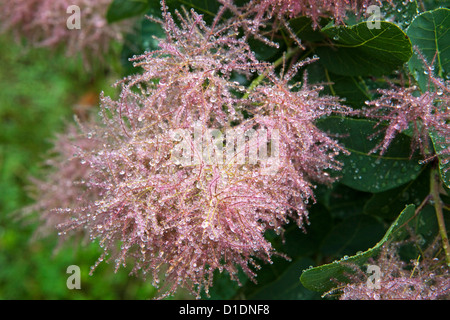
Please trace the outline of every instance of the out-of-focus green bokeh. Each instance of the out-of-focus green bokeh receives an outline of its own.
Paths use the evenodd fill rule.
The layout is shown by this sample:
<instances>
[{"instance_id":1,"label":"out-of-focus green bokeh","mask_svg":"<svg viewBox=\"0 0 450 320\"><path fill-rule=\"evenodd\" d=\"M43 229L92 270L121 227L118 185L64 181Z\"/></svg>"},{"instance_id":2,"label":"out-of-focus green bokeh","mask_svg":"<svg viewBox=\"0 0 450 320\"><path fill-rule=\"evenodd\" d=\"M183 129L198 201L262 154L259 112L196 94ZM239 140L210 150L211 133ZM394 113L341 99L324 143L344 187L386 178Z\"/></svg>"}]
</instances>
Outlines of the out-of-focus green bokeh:
<instances>
[{"instance_id":1,"label":"out-of-focus green bokeh","mask_svg":"<svg viewBox=\"0 0 450 320\"><path fill-rule=\"evenodd\" d=\"M128 274L130 270L122 269L115 273L113 264L101 263L91 277L89 268L94 265L100 253L98 246L94 243L87 247L76 244L69 244L58 251L54 250L57 243L58 234L43 239L31 240L37 225L32 218L22 219L18 213L20 209L32 203L26 192L30 175L43 177L39 167L51 145L51 140L55 133L63 131L65 123L73 121L74 107L87 96L96 94L100 90L104 90L108 94L114 90L110 87L118 76L111 73L107 76L98 70L86 71L80 60L67 58L64 54L44 49L26 49L5 35L0 37L0 299L152 299L156 291L149 283ZM68 290L66 283L69 276L66 272L69 265L79 265L81 272L81 289Z\"/></svg>"}]
</instances>

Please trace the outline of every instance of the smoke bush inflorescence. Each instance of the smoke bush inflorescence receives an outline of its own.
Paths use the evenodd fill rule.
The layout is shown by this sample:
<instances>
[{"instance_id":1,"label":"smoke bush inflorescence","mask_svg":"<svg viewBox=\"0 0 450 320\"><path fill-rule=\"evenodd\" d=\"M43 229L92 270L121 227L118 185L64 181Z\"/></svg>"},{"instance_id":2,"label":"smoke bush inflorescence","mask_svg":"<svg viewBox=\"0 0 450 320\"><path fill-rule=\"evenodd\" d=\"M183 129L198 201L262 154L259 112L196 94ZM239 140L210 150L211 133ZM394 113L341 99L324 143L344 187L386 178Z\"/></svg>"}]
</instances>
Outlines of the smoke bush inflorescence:
<instances>
[{"instance_id":1,"label":"smoke bush inflorescence","mask_svg":"<svg viewBox=\"0 0 450 320\"><path fill-rule=\"evenodd\" d=\"M386 125L380 130L385 132L383 140L371 151L373 152L380 151L380 154L384 154L395 137L400 133L410 129L412 133L411 155L418 149L425 158L428 158L433 152L430 141L430 136L435 135L444 137L444 141L439 142L444 145L450 143L450 111L449 107L450 99L450 92L449 81L435 76L433 63L428 63L421 53L417 52L423 62L428 79L428 90L422 93L417 86L401 86L390 83L391 88L387 89L378 89L379 98L366 102L369 108L363 108L362 113L365 117L377 119L378 121L377 126ZM450 150L447 145L445 149L438 152L444 159L449 157Z\"/></svg>"},{"instance_id":2,"label":"smoke bush inflorescence","mask_svg":"<svg viewBox=\"0 0 450 320\"><path fill-rule=\"evenodd\" d=\"M340 300L427 300L448 299L450 292L450 277L448 277L448 270L445 264L445 260L436 248L436 242L428 248L423 251L421 256L407 263L399 255L400 248L406 243L398 242L383 245L379 255L369 263L379 267L381 272L380 277L377 281L378 287L372 286L367 284L368 278L366 272L361 267L354 265L350 266L356 273L349 275L350 283L343 285L335 290L340 291Z\"/></svg>"},{"instance_id":3,"label":"smoke bush inflorescence","mask_svg":"<svg viewBox=\"0 0 450 320\"><path fill-rule=\"evenodd\" d=\"M240 267L253 281L259 260L269 262L276 252L264 235L268 229L281 233L284 225L292 218L302 228L308 217L307 203L314 200L314 183L331 183L330 171L339 170L341 165L335 158L341 152L346 152L338 143L314 125L314 121L325 115L350 112L337 98L319 95L321 87L308 85L305 74L303 83L291 84L291 79L306 62L298 62L283 75L276 76L275 67L257 60L248 45L235 31L235 23L229 25L220 23L224 6L210 27L195 11L173 17L163 5L163 18L160 22L166 33L166 38L160 40L160 50L145 53L132 59L144 72L126 78L117 83L121 91L118 99L101 96L101 123L83 126L81 135L62 136L56 145L56 151L71 161L67 166L59 158L50 163L55 171L47 183L40 184L37 206L42 210L56 208L50 212L58 217L42 216L49 223L57 223L61 233L84 232L105 250L98 262L106 258L114 260L117 269L132 259L135 273L150 274L154 285L161 286L161 295L174 293L178 287L186 287L198 296L212 285L214 270L227 271L235 281ZM256 73L267 74L266 80L249 91L232 77L237 74L248 78ZM226 135L225 140L210 134L211 130ZM56 181L59 191L50 185ZM261 157L252 158L253 150Z\"/></svg>"},{"instance_id":4,"label":"smoke bush inflorescence","mask_svg":"<svg viewBox=\"0 0 450 320\"><path fill-rule=\"evenodd\" d=\"M264 26L273 18L280 20L288 18L295 18L301 16L309 17L312 21L314 28L319 28L319 23L321 18L329 18L334 19L335 23L343 25L349 11L358 15L363 12L371 5L382 5L386 3L393 5L391 0L384 1L380 0L322 0L318 1L312 0L252 0L242 6L237 5L234 0L218 0L232 11L239 18L245 17L250 18L246 22L249 27L255 31Z\"/></svg>"},{"instance_id":5,"label":"smoke bush inflorescence","mask_svg":"<svg viewBox=\"0 0 450 320\"><path fill-rule=\"evenodd\" d=\"M122 39L122 34L127 28L127 24L120 23L108 24L106 17L106 12L112 0L17 0L13 1L5 0L0 0L0 32L9 32L13 34L19 39L23 37L30 46L55 48L63 46L67 56L75 56L80 52L86 65L93 64L92 60L103 56L110 49L111 41ZM70 7L77 6L80 10L80 29L69 29L66 24L71 15Z\"/></svg>"}]
</instances>

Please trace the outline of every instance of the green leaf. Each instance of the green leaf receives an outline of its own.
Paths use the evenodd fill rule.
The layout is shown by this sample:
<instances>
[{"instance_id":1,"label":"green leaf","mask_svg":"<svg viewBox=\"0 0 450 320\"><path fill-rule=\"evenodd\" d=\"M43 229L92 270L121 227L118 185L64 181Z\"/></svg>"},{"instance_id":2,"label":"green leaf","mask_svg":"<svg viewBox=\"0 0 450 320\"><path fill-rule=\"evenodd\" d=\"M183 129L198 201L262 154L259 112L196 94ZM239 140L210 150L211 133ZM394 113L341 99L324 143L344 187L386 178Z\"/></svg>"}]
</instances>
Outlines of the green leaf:
<instances>
[{"instance_id":1,"label":"green leaf","mask_svg":"<svg viewBox=\"0 0 450 320\"><path fill-rule=\"evenodd\" d=\"M385 2L381 9L381 12L383 17L382 19L386 21L390 21L395 23L405 31L419 11L419 5L417 1L402 1L402 5L393 6L389 3Z\"/></svg>"},{"instance_id":2,"label":"green leaf","mask_svg":"<svg viewBox=\"0 0 450 320\"><path fill-rule=\"evenodd\" d=\"M415 179L399 187L384 192L373 194L371 198L364 204L363 213L379 216L379 217L392 219L408 204L414 204L418 207L429 193L430 171L428 166L423 168L419 176Z\"/></svg>"},{"instance_id":3,"label":"green leaf","mask_svg":"<svg viewBox=\"0 0 450 320\"><path fill-rule=\"evenodd\" d=\"M335 75L331 73L328 73L329 79L332 83L331 87L335 94L340 97L345 99L344 103L356 109L360 108L365 105L365 101L371 100L372 96L368 91L364 80L357 77L351 76L343 76Z\"/></svg>"},{"instance_id":4,"label":"green leaf","mask_svg":"<svg viewBox=\"0 0 450 320\"><path fill-rule=\"evenodd\" d=\"M372 99L372 95L368 88L365 80L361 77L337 75L331 72L318 62L317 63L313 63L307 66L308 76L308 81L311 83L317 83L323 85L324 82L328 85L324 86L323 94L334 95L346 100L343 103L356 109L360 108L365 105L365 101Z\"/></svg>"},{"instance_id":5,"label":"green leaf","mask_svg":"<svg viewBox=\"0 0 450 320\"><path fill-rule=\"evenodd\" d=\"M362 191L375 193L389 190L397 187L415 179L420 174L421 166L416 158L410 159L410 137L400 134L392 143L387 153L382 156L375 154L368 154L378 143L378 139L368 139L374 132L373 128L376 122L365 119L359 119L332 117L328 117L317 122L317 126L323 130L328 132L332 135L339 135L339 141L352 153L348 156L342 154L338 159L343 162L343 171L338 173L341 177L339 182L352 188Z\"/></svg>"},{"instance_id":6,"label":"green leaf","mask_svg":"<svg viewBox=\"0 0 450 320\"><path fill-rule=\"evenodd\" d=\"M440 7L450 7L450 0L424 0L420 1L422 2L426 10L429 10L434 9Z\"/></svg>"},{"instance_id":7,"label":"green leaf","mask_svg":"<svg viewBox=\"0 0 450 320\"><path fill-rule=\"evenodd\" d=\"M439 162L439 167L441 179L446 186L450 189L450 156L449 152L450 148L450 144L446 142L445 138L440 136L433 132L430 132L430 135L433 145L435 151L438 156Z\"/></svg>"},{"instance_id":8,"label":"green leaf","mask_svg":"<svg viewBox=\"0 0 450 320\"><path fill-rule=\"evenodd\" d=\"M341 259L328 264L304 270L300 278L301 282L307 289L320 292L326 292L336 287L340 283L347 282L348 280L346 274L352 272L352 269L347 264L353 264L362 267L371 257L375 257L379 252L382 246L388 241L394 240L400 236L401 232L399 232L404 224L408 223L409 220L412 219L415 213L415 205L408 205L400 214L387 231L382 239L373 247L364 252L355 255L350 257L345 256Z\"/></svg>"},{"instance_id":9,"label":"green leaf","mask_svg":"<svg viewBox=\"0 0 450 320\"><path fill-rule=\"evenodd\" d=\"M320 57L321 63L329 70L336 74L350 76L364 76L368 75L379 76L390 73L401 66L410 59L412 52L411 44L408 37L397 25L384 21L380 21L380 28L369 29L366 22L362 22L352 26L327 26L321 30L333 40L333 46L320 46L316 48L316 52Z\"/></svg>"},{"instance_id":10,"label":"green leaf","mask_svg":"<svg viewBox=\"0 0 450 320\"><path fill-rule=\"evenodd\" d=\"M289 25L296 36L302 41L309 41L313 42L322 40L326 37L318 30L313 29L312 25L312 21L309 17L304 16L295 18L289 20Z\"/></svg>"},{"instance_id":11,"label":"green leaf","mask_svg":"<svg viewBox=\"0 0 450 320\"><path fill-rule=\"evenodd\" d=\"M335 226L323 241L321 251L324 255L331 256L340 256L354 254L359 251L364 250L374 245L378 241L385 231L383 223L374 217L367 215L359 214L347 218Z\"/></svg>"},{"instance_id":12,"label":"green leaf","mask_svg":"<svg viewBox=\"0 0 450 320\"><path fill-rule=\"evenodd\" d=\"M316 189L316 198L319 203L323 203L331 213L332 217L337 219L342 220L355 215L361 214L361 209L370 198L372 194L370 193L359 191L339 183L335 183L331 188L325 185L318 185Z\"/></svg>"},{"instance_id":13,"label":"green leaf","mask_svg":"<svg viewBox=\"0 0 450 320\"><path fill-rule=\"evenodd\" d=\"M433 205L425 205L421 210L416 219L415 219L409 224L414 228L414 232L418 237L422 243L421 242L422 247L427 247L436 240L436 237L439 233L439 227L438 222L436 218L436 213L435 209ZM448 218L444 220L447 222Z\"/></svg>"},{"instance_id":14,"label":"green leaf","mask_svg":"<svg viewBox=\"0 0 450 320\"><path fill-rule=\"evenodd\" d=\"M434 60L435 62L435 75L442 78L447 77L450 69L450 10L446 8L440 8L435 10L425 12L417 16L408 28L407 33L413 46L417 46L422 53L429 64ZM418 56L416 52L408 63L409 70L415 78L423 92L427 91L428 75L424 73L424 66L422 61Z\"/></svg>"},{"instance_id":15,"label":"green leaf","mask_svg":"<svg viewBox=\"0 0 450 320\"><path fill-rule=\"evenodd\" d=\"M143 14L148 10L149 6L147 1L141 0L114 0L109 7L106 16L108 23L112 23L139 15Z\"/></svg>"}]
</instances>

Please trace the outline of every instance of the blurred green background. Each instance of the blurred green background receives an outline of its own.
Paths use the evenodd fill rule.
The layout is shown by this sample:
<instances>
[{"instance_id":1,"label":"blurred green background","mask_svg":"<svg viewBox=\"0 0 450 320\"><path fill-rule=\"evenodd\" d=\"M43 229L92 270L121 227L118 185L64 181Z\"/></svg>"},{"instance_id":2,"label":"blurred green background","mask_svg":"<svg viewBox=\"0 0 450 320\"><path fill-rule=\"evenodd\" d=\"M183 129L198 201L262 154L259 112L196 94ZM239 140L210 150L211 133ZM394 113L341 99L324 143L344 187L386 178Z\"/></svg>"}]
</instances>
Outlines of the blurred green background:
<instances>
[{"instance_id":1,"label":"blurred green background","mask_svg":"<svg viewBox=\"0 0 450 320\"><path fill-rule=\"evenodd\" d=\"M51 145L51 140L54 134L63 130L66 122L73 121L74 107L85 109L96 105L99 91L103 89L107 95L113 92L111 85L119 76L113 72L105 72L100 68L87 73L81 61L65 57L63 53L51 52L46 49L26 49L5 35L0 37L0 299L151 299L156 292L150 283L128 275L129 270L123 269L114 274L114 265L101 263L92 276L89 275L90 268L96 261L100 253L95 243L86 248L74 243L55 252L57 241L57 231L54 236L36 240L31 239L37 225L31 217L19 218L18 210L32 203L26 192L30 175L43 177L39 167ZM68 265L79 265L81 272L81 290L69 290L66 285L67 278L71 275L66 272Z\"/></svg>"}]
</instances>

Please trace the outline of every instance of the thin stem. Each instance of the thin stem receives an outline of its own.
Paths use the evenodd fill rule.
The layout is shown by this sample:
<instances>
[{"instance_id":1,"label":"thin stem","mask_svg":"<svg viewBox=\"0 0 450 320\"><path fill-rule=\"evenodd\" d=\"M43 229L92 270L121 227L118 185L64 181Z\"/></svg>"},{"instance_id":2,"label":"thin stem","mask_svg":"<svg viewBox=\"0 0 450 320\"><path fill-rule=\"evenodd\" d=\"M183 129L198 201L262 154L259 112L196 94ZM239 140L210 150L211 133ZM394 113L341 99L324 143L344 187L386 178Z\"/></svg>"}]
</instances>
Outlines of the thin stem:
<instances>
[{"instance_id":1,"label":"thin stem","mask_svg":"<svg viewBox=\"0 0 450 320\"><path fill-rule=\"evenodd\" d=\"M262 73L259 76L253 80L249 86L247 92L243 97L244 99L248 98L250 92L262 82L267 75L267 71L266 71ZM286 53L286 54L276 60L273 64L274 67L278 67L280 65L285 61L290 58L299 51L299 48L295 48L297 49L289 50Z\"/></svg>"},{"instance_id":2,"label":"thin stem","mask_svg":"<svg viewBox=\"0 0 450 320\"><path fill-rule=\"evenodd\" d=\"M440 234L442 241L443 249L445 253L446 261L448 266L450 266L450 247L446 229L444 220L443 211L443 207L442 202L439 195L439 183L440 181L438 169L434 168L430 176L430 189L431 195L433 200L437 218Z\"/></svg>"},{"instance_id":3,"label":"thin stem","mask_svg":"<svg viewBox=\"0 0 450 320\"><path fill-rule=\"evenodd\" d=\"M337 95L336 94L336 93L333 87L331 79L329 75L328 70L329 69L325 68L325 73L327 80L328 81L330 90L333 96Z\"/></svg>"},{"instance_id":4,"label":"thin stem","mask_svg":"<svg viewBox=\"0 0 450 320\"><path fill-rule=\"evenodd\" d=\"M425 205L427 205L431 198L431 194L427 195L420 205L417 208L415 212L415 215L413 216L417 216L417 214L422 210Z\"/></svg>"}]
</instances>

